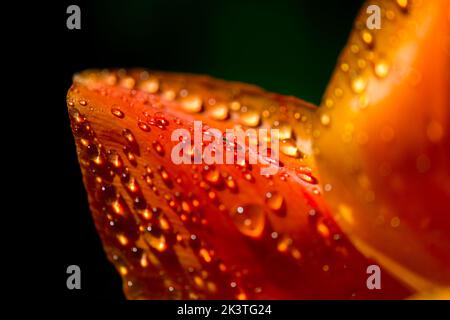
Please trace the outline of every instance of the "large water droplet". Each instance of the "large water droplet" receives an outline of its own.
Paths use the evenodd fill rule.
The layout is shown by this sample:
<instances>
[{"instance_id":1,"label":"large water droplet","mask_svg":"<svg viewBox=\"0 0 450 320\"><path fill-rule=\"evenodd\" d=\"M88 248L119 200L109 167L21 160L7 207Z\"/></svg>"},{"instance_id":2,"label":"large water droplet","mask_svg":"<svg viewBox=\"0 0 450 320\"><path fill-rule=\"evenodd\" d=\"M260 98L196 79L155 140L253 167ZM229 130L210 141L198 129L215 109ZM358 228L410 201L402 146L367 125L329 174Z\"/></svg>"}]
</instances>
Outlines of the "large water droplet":
<instances>
[{"instance_id":1,"label":"large water droplet","mask_svg":"<svg viewBox=\"0 0 450 320\"><path fill-rule=\"evenodd\" d=\"M217 169L212 169L208 168L210 169L204 171L204 177L206 181L216 186L221 184L222 180L220 173Z\"/></svg>"},{"instance_id":2,"label":"large water droplet","mask_svg":"<svg viewBox=\"0 0 450 320\"><path fill-rule=\"evenodd\" d=\"M290 140L283 140L281 144L280 145L280 151L284 154L291 157L297 158L301 156L301 152L298 149L295 143L292 139L288 139Z\"/></svg>"},{"instance_id":3,"label":"large water droplet","mask_svg":"<svg viewBox=\"0 0 450 320\"><path fill-rule=\"evenodd\" d=\"M153 78L145 80L139 83L139 89L150 93L154 93L158 92L159 88L159 82L157 79Z\"/></svg>"},{"instance_id":4,"label":"large water droplet","mask_svg":"<svg viewBox=\"0 0 450 320\"><path fill-rule=\"evenodd\" d=\"M203 110L203 103L202 99L198 96L189 96L187 97L182 99L181 101L181 105L184 110L190 113L197 113Z\"/></svg>"},{"instance_id":5,"label":"large water droplet","mask_svg":"<svg viewBox=\"0 0 450 320\"><path fill-rule=\"evenodd\" d=\"M359 76L352 80L351 86L353 91L356 93L361 93L365 90L367 83L367 82L363 77Z\"/></svg>"},{"instance_id":6,"label":"large water droplet","mask_svg":"<svg viewBox=\"0 0 450 320\"><path fill-rule=\"evenodd\" d=\"M264 229L265 225L265 221L266 217L263 209L260 205L252 204L246 204L238 207L231 211L231 216L236 226L241 233L249 237L256 238L260 237Z\"/></svg>"},{"instance_id":7,"label":"large water droplet","mask_svg":"<svg viewBox=\"0 0 450 320\"><path fill-rule=\"evenodd\" d=\"M389 66L386 61L382 60L380 60L375 64L374 69L375 73L377 77L382 78L386 77L389 71Z\"/></svg>"},{"instance_id":8,"label":"large water droplet","mask_svg":"<svg viewBox=\"0 0 450 320\"><path fill-rule=\"evenodd\" d=\"M281 140L285 140L293 138L293 131L292 127L289 124L283 123L279 125L279 139Z\"/></svg>"},{"instance_id":9,"label":"large water droplet","mask_svg":"<svg viewBox=\"0 0 450 320\"><path fill-rule=\"evenodd\" d=\"M269 208L276 213L280 213L283 212L284 208L284 204L285 204L283 196L279 193L275 191L271 192L267 192L266 195L266 203Z\"/></svg>"},{"instance_id":10,"label":"large water droplet","mask_svg":"<svg viewBox=\"0 0 450 320\"><path fill-rule=\"evenodd\" d=\"M260 123L261 118L259 112L255 111L248 111L241 114L240 115L240 120L241 124L247 126L251 127L255 127L259 125Z\"/></svg>"},{"instance_id":11,"label":"large water droplet","mask_svg":"<svg viewBox=\"0 0 450 320\"><path fill-rule=\"evenodd\" d=\"M318 182L317 178L312 175L312 171L311 168L304 166L297 168L296 170L297 176L302 180L308 183L313 184L317 184Z\"/></svg>"},{"instance_id":12,"label":"large water droplet","mask_svg":"<svg viewBox=\"0 0 450 320\"><path fill-rule=\"evenodd\" d=\"M227 106L225 104L219 103L220 104L216 104L213 108L211 108L210 114L213 119L218 120L225 120L228 118L229 114L229 110Z\"/></svg>"}]
</instances>

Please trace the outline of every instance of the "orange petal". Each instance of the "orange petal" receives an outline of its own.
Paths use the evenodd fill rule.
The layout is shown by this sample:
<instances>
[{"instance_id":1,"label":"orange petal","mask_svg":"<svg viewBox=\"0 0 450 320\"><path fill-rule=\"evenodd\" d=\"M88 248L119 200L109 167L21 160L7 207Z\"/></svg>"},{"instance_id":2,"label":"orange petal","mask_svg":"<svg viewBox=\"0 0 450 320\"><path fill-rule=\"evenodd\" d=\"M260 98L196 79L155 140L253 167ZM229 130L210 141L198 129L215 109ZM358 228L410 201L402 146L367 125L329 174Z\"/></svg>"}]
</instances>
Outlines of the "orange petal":
<instances>
[{"instance_id":1,"label":"orange petal","mask_svg":"<svg viewBox=\"0 0 450 320\"><path fill-rule=\"evenodd\" d=\"M450 108L450 10L449 1L371 1L364 6L325 94L317 121L320 134L315 143L323 184L332 186L326 195L341 226L362 251L373 256L398 277L418 290L429 291L436 287L450 286ZM382 8L381 30L367 30L366 25L368 4L377 4Z\"/></svg>"}]
</instances>

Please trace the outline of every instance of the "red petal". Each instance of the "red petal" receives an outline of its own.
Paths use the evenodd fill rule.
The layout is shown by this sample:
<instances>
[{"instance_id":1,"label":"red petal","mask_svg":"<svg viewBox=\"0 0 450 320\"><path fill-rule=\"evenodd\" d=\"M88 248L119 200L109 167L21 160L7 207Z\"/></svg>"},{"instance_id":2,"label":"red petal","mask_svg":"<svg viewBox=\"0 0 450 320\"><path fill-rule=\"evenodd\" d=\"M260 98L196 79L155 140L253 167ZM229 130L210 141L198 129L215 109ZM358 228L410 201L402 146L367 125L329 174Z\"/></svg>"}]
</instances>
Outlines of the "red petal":
<instances>
[{"instance_id":1,"label":"red petal","mask_svg":"<svg viewBox=\"0 0 450 320\"><path fill-rule=\"evenodd\" d=\"M409 291L384 272L382 290L368 290L366 268L373 263L358 252L347 239L330 215L322 198L311 153L311 123L313 107L297 99L268 93L254 86L226 82L204 77L149 72L140 70L109 72L88 71L76 77L67 99L82 172L94 219L108 256L123 276L125 292L128 298L195 298L218 299L403 298ZM276 175L268 177L260 174L261 164L177 165L170 159L172 150L180 141L171 141L172 130L181 128L192 130L194 120L201 120L205 126L223 131L240 123L245 128L278 127L285 138L290 138L281 147L280 162L282 166Z\"/></svg>"}]
</instances>

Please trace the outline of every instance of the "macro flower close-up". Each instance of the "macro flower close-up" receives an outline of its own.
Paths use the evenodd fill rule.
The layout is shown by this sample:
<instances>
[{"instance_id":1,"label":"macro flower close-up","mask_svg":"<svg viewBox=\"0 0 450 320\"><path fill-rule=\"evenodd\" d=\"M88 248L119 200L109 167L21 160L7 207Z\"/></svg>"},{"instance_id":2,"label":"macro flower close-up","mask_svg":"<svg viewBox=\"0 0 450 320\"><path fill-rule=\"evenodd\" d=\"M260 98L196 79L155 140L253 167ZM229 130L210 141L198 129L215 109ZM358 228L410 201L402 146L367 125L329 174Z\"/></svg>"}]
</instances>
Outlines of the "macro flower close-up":
<instances>
[{"instance_id":1,"label":"macro flower close-up","mask_svg":"<svg viewBox=\"0 0 450 320\"><path fill-rule=\"evenodd\" d=\"M80 198L85 199L105 256L127 299L214 300L351 300L450 299L450 3L446 0L374 0L359 3L342 30L346 36L336 44L336 56L324 50L312 64L306 54L300 59L292 58L298 66L274 72L268 60L257 68L229 67L255 74L257 85L220 67L186 68L154 58L150 65L142 65L139 59L118 66L112 58L107 65L78 64L66 97L67 112L73 137L68 153L77 158L81 174L72 176L74 183L84 182ZM284 46L264 40L266 36L272 39L270 26L254 39L237 40L234 49L218 44L232 21L227 20L227 25L198 26L220 40L211 43L211 52L222 52L222 59L204 56L205 61L224 61L230 49L238 62L248 55L260 63L258 51L245 52L238 44L260 41L279 55L272 60L281 61L295 39L283 37ZM192 58L195 51L182 55L191 42L170 31L168 38L135 36L132 40L138 48L145 41L156 58L160 50L167 54L174 42L182 57ZM304 42L312 38L323 18L312 18L305 23ZM292 77L305 84L301 92L283 87ZM263 20L270 24L280 7L266 11ZM181 13L172 12L177 28L183 28ZM197 50L208 52L209 46L196 39ZM148 28L166 28L170 22L152 23ZM323 89L312 89L317 79L324 79ZM76 25L76 9L72 14L67 21ZM304 50L301 44L292 44L293 50ZM140 24L138 15L127 25ZM115 43L106 34L104 43ZM294 68L306 68L303 75ZM324 62L334 61L334 69ZM108 55L109 47L98 56Z\"/></svg>"}]
</instances>

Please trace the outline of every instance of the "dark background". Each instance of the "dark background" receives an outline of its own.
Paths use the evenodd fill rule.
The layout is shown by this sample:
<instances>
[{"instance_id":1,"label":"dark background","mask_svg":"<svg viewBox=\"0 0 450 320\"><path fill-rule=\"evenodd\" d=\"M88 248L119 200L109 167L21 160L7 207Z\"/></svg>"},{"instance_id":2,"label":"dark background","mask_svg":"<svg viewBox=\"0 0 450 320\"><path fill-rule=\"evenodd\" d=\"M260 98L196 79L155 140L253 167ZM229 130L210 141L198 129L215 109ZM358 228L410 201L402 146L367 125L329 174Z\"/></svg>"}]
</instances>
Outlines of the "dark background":
<instances>
[{"instance_id":1,"label":"dark background","mask_svg":"<svg viewBox=\"0 0 450 320\"><path fill-rule=\"evenodd\" d=\"M58 292L54 296L72 298L124 299L120 279L106 258L90 214L78 164L65 104L65 96L74 73L89 68L128 67L146 67L150 69L207 74L220 78L257 84L268 90L299 97L305 100L318 104L351 28L353 20L362 4L362 0L319 1L315 0L295 1L184 1L180 0L112 1L101 0L97 1L62 1L52 6L47 14L52 17L47 21L46 39L50 42L32 49L45 53L47 64L47 75L51 80L52 103L51 118L55 132L52 146L53 168L57 193L46 215L49 222L47 227L59 231L53 239L52 247L47 249L54 261L51 268ZM66 267L71 264L80 265L82 273L82 290L66 290ZM67 30L66 25L66 7L75 3L81 7L81 30Z\"/></svg>"}]
</instances>

